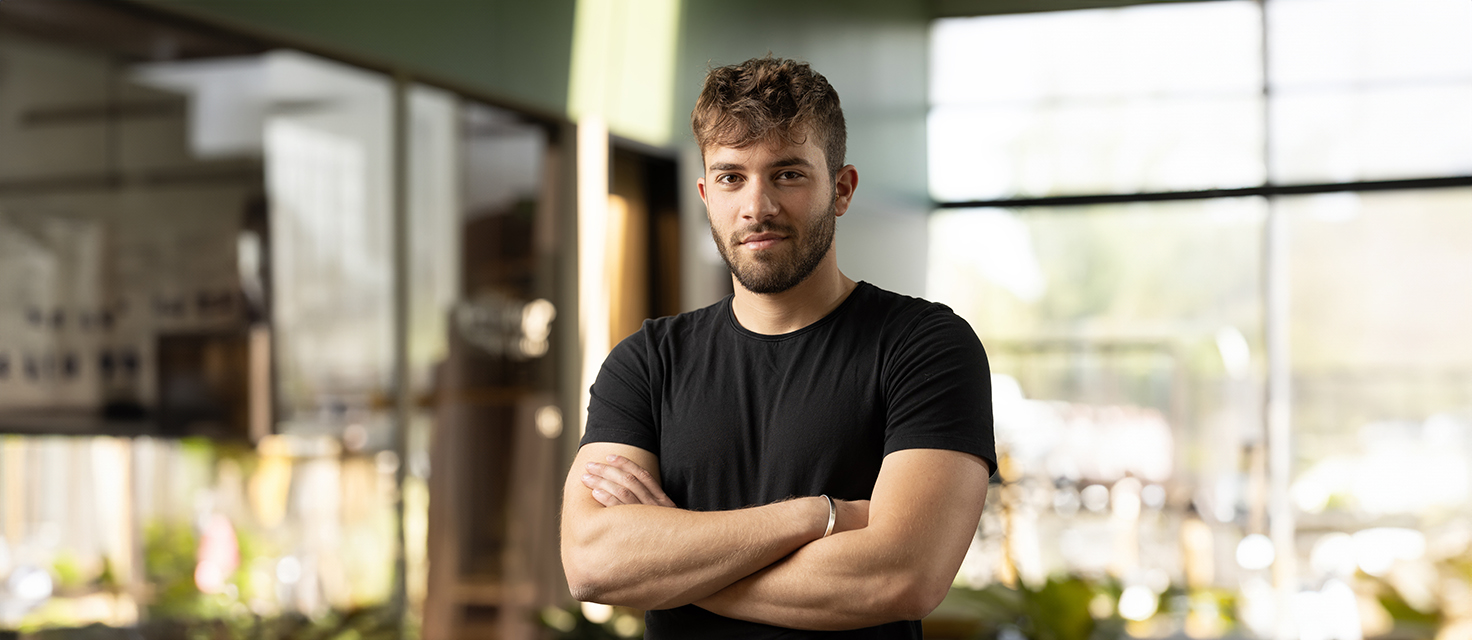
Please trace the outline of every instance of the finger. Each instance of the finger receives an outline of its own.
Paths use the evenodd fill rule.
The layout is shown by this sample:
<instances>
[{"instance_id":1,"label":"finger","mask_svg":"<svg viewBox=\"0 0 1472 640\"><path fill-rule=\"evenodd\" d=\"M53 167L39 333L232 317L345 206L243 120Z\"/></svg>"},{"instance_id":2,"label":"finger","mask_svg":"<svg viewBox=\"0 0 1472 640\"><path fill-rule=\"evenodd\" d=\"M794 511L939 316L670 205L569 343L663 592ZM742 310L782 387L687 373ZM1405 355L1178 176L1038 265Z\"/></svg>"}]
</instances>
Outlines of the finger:
<instances>
[{"instance_id":1,"label":"finger","mask_svg":"<svg viewBox=\"0 0 1472 640\"><path fill-rule=\"evenodd\" d=\"M670 506L667 496L663 501L664 493L654 480L654 476L636 463L630 462L622 466L613 465L609 463L588 462L587 469L590 473L626 489L634 496L634 500L641 505Z\"/></svg>"},{"instance_id":2,"label":"finger","mask_svg":"<svg viewBox=\"0 0 1472 640\"><path fill-rule=\"evenodd\" d=\"M661 485L649 471L633 461L622 456L612 455L607 457L608 464L625 472L637 480L653 501L652 503L661 506L675 507L674 504L663 491Z\"/></svg>"},{"instance_id":3,"label":"finger","mask_svg":"<svg viewBox=\"0 0 1472 640\"><path fill-rule=\"evenodd\" d=\"M592 497L601 504L606 507L616 506L622 504L618 500L602 489L594 489L591 493Z\"/></svg>"},{"instance_id":4,"label":"finger","mask_svg":"<svg viewBox=\"0 0 1472 640\"><path fill-rule=\"evenodd\" d=\"M590 464L582 479L585 486L593 490L600 490L609 495L618 504L649 504L629 484L618 479L616 475L624 473L604 466L597 468Z\"/></svg>"},{"instance_id":5,"label":"finger","mask_svg":"<svg viewBox=\"0 0 1472 640\"><path fill-rule=\"evenodd\" d=\"M614 491L604 488L608 485L607 481L593 474L583 474L582 481L585 486L589 488L594 499L605 506L614 506L624 504L628 504Z\"/></svg>"}]
</instances>

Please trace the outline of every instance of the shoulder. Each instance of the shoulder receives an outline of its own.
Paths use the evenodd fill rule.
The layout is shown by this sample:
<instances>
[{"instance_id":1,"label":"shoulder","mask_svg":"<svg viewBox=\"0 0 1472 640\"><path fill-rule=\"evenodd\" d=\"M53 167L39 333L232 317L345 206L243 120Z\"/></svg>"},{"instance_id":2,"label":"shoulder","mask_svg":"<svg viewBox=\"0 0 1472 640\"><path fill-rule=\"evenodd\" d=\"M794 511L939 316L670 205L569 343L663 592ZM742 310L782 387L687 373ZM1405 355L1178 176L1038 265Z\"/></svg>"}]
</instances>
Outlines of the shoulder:
<instances>
[{"instance_id":1,"label":"shoulder","mask_svg":"<svg viewBox=\"0 0 1472 640\"><path fill-rule=\"evenodd\" d=\"M720 331L729 316L730 296L706 307L671 316L646 319L639 330L624 338L614 349L610 357L645 359L654 354L693 344L709 343L709 337Z\"/></svg>"},{"instance_id":2,"label":"shoulder","mask_svg":"<svg viewBox=\"0 0 1472 640\"><path fill-rule=\"evenodd\" d=\"M858 298L854 312L866 323L871 323L879 327L887 338L903 342L909 342L919 339L961 340L980 343L969 323L944 304L885 290L867 283L860 283L854 293Z\"/></svg>"}]
</instances>

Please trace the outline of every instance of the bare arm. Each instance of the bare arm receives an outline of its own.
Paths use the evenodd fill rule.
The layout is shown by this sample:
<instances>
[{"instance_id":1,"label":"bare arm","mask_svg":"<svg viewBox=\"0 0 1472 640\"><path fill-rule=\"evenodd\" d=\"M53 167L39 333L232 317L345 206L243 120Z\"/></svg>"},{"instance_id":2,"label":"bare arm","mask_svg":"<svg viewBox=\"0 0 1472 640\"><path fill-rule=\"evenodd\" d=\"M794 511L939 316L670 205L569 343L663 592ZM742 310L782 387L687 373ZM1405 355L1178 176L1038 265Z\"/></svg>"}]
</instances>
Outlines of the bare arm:
<instances>
[{"instance_id":1,"label":"bare arm","mask_svg":"<svg viewBox=\"0 0 1472 640\"><path fill-rule=\"evenodd\" d=\"M868 526L811 542L788 557L700 601L695 604L725 616L791 628L814 629L854 629L899 620L923 618L939 604L953 580L976 529L985 499L989 473L986 462L969 454L946 450L919 449L898 451L886 456L869 505Z\"/></svg>"},{"instance_id":2,"label":"bare arm","mask_svg":"<svg viewBox=\"0 0 1472 640\"><path fill-rule=\"evenodd\" d=\"M824 534L828 516L827 501L813 496L735 511L695 512L675 508L659 489L658 460L652 453L632 446L610 443L591 443L581 448L565 482L561 531L562 562L572 593L577 599L659 610L684 605L708 596L773 563ZM852 504L844 526L863 526ZM589 475L591 462L596 473Z\"/></svg>"}]
</instances>

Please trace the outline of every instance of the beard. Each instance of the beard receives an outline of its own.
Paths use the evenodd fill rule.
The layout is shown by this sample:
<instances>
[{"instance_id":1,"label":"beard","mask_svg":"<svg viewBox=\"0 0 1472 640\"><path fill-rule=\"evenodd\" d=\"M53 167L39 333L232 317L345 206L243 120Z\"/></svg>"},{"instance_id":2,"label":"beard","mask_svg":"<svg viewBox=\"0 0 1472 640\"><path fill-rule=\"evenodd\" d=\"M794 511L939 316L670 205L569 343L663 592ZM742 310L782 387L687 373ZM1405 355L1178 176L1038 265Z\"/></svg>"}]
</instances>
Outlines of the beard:
<instances>
[{"instance_id":1,"label":"beard","mask_svg":"<svg viewBox=\"0 0 1472 640\"><path fill-rule=\"evenodd\" d=\"M728 267L743 287L756 294L773 294L785 292L803 282L815 271L833 244L836 224L836 205L830 201L827 211L822 216L815 216L807 226L799 231L797 227L766 221L731 233L724 241L712 225L712 237ZM768 232L778 233L794 246L775 251L744 252L740 250L741 238L754 234Z\"/></svg>"}]
</instances>

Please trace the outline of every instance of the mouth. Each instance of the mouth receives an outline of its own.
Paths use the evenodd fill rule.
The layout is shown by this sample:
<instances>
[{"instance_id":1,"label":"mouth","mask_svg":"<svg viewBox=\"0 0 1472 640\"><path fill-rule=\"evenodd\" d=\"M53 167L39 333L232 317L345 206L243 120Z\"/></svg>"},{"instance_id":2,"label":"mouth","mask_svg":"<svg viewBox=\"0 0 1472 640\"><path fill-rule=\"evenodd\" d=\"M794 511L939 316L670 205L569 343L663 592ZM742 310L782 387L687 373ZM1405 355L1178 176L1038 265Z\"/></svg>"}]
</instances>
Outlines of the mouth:
<instances>
[{"instance_id":1,"label":"mouth","mask_svg":"<svg viewBox=\"0 0 1472 640\"><path fill-rule=\"evenodd\" d=\"M776 244L785 239L785 237L775 233L768 232L750 235L742 239L740 244L745 247L752 250L759 250L766 249Z\"/></svg>"}]
</instances>

